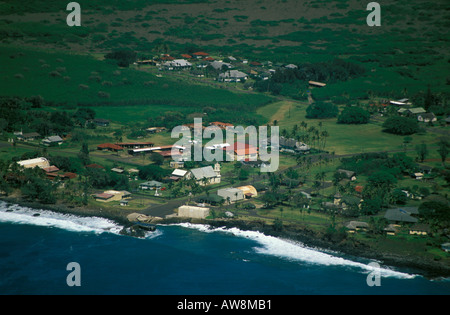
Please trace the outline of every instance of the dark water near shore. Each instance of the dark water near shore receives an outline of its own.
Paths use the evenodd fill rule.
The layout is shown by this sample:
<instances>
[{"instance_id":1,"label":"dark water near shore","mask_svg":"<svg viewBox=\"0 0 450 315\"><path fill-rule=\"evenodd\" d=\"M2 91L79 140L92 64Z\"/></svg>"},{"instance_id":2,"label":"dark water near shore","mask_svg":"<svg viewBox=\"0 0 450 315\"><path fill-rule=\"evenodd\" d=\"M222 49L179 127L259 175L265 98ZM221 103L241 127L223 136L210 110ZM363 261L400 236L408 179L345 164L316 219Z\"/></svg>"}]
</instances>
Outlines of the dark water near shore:
<instances>
[{"instance_id":1,"label":"dark water near shore","mask_svg":"<svg viewBox=\"0 0 450 315\"><path fill-rule=\"evenodd\" d=\"M209 230L206 226L195 225L159 226L156 232L148 232L146 239L141 239L119 235L121 226L102 218L85 218L39 210L40 216L32 216L37 210L16 206L10 206L0 201L0 294L167 294L171 295L200 294L285 294L289 295L312 294L450 294L450 280L428 280L407 270L395 270L387 265L375 270L368 265L371 261L350 259L308 248L300 244L288 242L254 232L247 232L236 229L221 229ZM70 262L77 262L81 268L80 276L81 286L69 287L65 281L70 272L66 268ZM381 275L380 286L369 286L366 281L370 271Z\"/></svg>"}]
</instances>

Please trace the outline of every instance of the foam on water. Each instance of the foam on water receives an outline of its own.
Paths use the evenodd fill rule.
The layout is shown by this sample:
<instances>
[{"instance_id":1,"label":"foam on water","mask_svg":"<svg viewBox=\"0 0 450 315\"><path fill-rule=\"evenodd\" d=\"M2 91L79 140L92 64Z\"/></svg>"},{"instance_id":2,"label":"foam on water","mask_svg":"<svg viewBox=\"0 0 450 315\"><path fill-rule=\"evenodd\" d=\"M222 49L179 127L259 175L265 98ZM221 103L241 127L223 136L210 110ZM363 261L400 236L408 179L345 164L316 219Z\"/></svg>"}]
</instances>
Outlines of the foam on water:
<instances>
[{"instance_id":1,"label":"foam on water","mask_svg":"<svg viewBox=\"0 0 450 315\"><path fill-rule=\"evenodd\" d=\"M0 222L6 222L10 223L34 225L43 226L54 227L75 232L93 232L98 234L106 232L117 234L121 231L122 227L114 222L105 218L93 217L84 217L68 214L64 214L46 210L37 210L13 204L11 205L0 201ZM39 216L35 216L35 214L39 214Z\"/></svg>"},{"instance_id":2,"label":"foam on water","mask_svg":"<svg viewBox=\"0 0 450 315\"><path fill-rule=\"evenodd\" d=\"M207 225L185 223L177 224L178 225L187 228L195 229L206 233L219 232L229 233L239 237L243 237L251 239L257 242L260 246L254 248L255 252L262 254L271 255L294 261L299 261L328 266L340 266L356 268L365 273L376 271L383 277L393 277L403 279L412 279L417 276L400 272L384 267L377 268L370 265L354 261L326 253L314 248L310 248L301 243L277 238L272 236L268 236L256 231L243 231L237 228L224 228L226 227L212 228Z\"/></svg>"}]
</instances>

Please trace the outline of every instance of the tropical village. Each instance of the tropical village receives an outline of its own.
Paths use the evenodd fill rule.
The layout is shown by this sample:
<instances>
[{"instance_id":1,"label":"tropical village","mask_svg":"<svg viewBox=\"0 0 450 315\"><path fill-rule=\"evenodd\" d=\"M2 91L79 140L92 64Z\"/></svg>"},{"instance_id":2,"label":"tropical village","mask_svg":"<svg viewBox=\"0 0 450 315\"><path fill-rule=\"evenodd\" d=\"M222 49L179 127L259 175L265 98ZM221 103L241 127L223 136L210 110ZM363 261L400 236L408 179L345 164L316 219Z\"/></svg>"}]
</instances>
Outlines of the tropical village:
<instances>
[{"instance_id":1,"label":"tropical village","mask_svg":"<svg viewBox=\"0 0 450 315\"><path fill-rule=\"evenodd\" d=\"M82 215L107 217L125 223L124 234L139 236L161 224L185 222L250 229L324 248L419 269L432 276L450 274L450 205L449 200L450 108L448 102L448 81L436 87L419 78L420 71L408 73L399 58L370 60L361 57L317 59L307 63L281 53L273 55L257 54L248 48L220 49L208 43L222 38L207 38L205 46L158 40L144 47L113 49L122 38L116 35L106 36L113 26L100 23L102 38L92 38L92 45L102 44L103 52L90 56L59 51L34 50L27 39L42 36L28 31L15 37L31 46L20 48L3 43L1 58L5 65L0 110L0 190L1 200ZM279 127L279 142L273 145L269 139L254 145L225 137L226 132L240 126ZM194 118L202 118L202 131L212 127L224 136L219 139L205 138L201 144L191 140L181 144L171 131L177 126L189 133L194 132ZM260 20L251 22L251 28L240 37L257 41L271 33L271 27L303 21L281 21L271 23ZM195 146L222 158L212 161L194 161L182 154ZM261 150L279 153L279 168L273 172L264 171L270 162L261 159ZM216 29L214 20L203 20L186 15L180 21L197 26L203 24ZM387 65L398 70L393 78L393 86L378 83L378 76L389 77ZM75 47L91 35L75 32L66 45ZM187 38L172 25L166 37ZM296 42L293 33L276 40ZM247 17L234 15L234 21L245 22ZM140 19L157 15L149 11ZM428 64L439 65L441 61L434 59ZM115 20L118 30L123 21ZM129 33L127 40L138 39ZM424 76L430 75L425 65ZM36 78L41 81L31 87ZM18 22L11 17L11 25Z\"/></svg>"}]
</instances>

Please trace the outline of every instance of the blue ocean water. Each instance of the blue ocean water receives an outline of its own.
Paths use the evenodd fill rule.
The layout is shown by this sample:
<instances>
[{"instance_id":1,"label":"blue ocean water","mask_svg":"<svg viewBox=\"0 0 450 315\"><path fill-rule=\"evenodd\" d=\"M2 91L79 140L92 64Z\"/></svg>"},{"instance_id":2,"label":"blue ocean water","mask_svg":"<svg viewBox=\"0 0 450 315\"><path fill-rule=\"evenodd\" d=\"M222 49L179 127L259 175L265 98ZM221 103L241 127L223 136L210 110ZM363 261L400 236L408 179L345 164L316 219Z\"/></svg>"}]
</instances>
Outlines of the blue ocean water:
<instances>
[{"instance_id":1,"label":"blue ocean water","mask_svg":"<svg viewBox=\"0 0 450 315\"><path fill-rule=\"evenodd\" d=\"M85 218L39 210L40 216L34 216L36 210L0 202L0 294L126 294L203 295L207 294L252 295L387 294L450 294L450 280L428 280L411 272L383 266L376 270L381 276L379 286L369 286L366 281L369 273L373 271L368 265L369 261L351 259L309 248L300 244L278 239L255 232L247 232L234 229L209 229L205 226L188 224L161 226L154 232L149 232L146 238L142 239L119 235L120 225L102 218ZM66 280L71 270L65 269L70 262L77 262L80 266L80 286L68 286Z\"/></svg>"}]
</instances>

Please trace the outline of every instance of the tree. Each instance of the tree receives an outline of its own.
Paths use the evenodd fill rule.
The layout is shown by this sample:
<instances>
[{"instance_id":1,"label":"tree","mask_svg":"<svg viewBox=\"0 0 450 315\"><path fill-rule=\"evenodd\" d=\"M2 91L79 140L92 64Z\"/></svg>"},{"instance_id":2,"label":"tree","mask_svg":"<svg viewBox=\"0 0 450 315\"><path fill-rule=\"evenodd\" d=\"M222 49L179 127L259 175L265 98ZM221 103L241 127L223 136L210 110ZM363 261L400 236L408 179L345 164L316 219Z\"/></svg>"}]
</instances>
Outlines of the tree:
<instances>
[{"instance_id":1,"label":"tree","mask_svg":"<svg viewBox=\"0 0 450 315\"><path fill-rule=\"evenodd\" d=\"M423 162L425 158L428 154L427 144L423 143L416 146L417 158L420 162Z\"/></svg>"},{"instance_id":2,"label":"tree","mask_svg":"<svg viewBox=\"0 0 450 315\"><path fill-rule=\"evenodd\" d=\"M337 106L331 103L324 102L320 101L318 101L308 106L306 110L306 118L332 118L337 116L339 112Z\"/></svg>"},{"instance_id":3,"label":"tree","mask_svg":"<svg viewBox=\"0 0 450 315\"><path fill-rule=\"evenodd\" d=\"M364 193L368 198L372 199L377 197L381 199L382 201L386 201L387 196L389 195L391 191L394 187L397 181L395 177L390 172L384 171L378 171L370 175L368 179L368 185L364 188Z\"/></svg>"},{"instance_id":4,"label":"tree","mask_svg":"<svg viewBox=\"0 0 450 315\"><path fill-rule=\"evenodd\" d=\"M354 106L350 106L352 107L346 107L340 114L338 118L337 123L344 124L365 124L369 122L370 118L370 113L362 108Z\"/></svg>"},{"instance_id":5,"label":"tree","mask_svg":"<svg viewBox=\"0 0 450 315\"><path fill-rule=\"evenodd\" d=\"M137 53L133 51L124 49L120 49L122 50L117 50L107 54L105 56L106 59L114 60L116 61L118 66L123 67L127 67L132 63L136 61L137 57Z\"/></svg>"},{"instance_id":6,"label":"tree","mask_svg":"<svg viewBox=\"0 0 450 315\"><path fill-rule=\"evenodd\" d=\"M163 165L164 161L164 157L162 155L155 152L150 155L150 159L154 164L159 165Z\"/></svg>"},{"instance_id":7,"label":"tree","mask_svg":"<svg viewBox=\"0 0 450 315\"><path fill-rule=\"evenodd\" d=\"M445 138L441 138L438 144L439 147L437 151L441 157L442 164L445 165L445 162L447 157L450 152L450 144L449 140Z\"/></svg>"},{"instance_id":8,"label":"tree","mask_svg":"<svg viewBox=\"0 0 450 315\"><path fill-rule=\"evenodd\" d=\"M395 134L400 135L410 135L415 133L419 131L419 127L418 123L415 119L411 118L398 116L393 116L395 117L389 117L383 124L384 131Z\"/></svg>"}]
</instances>

